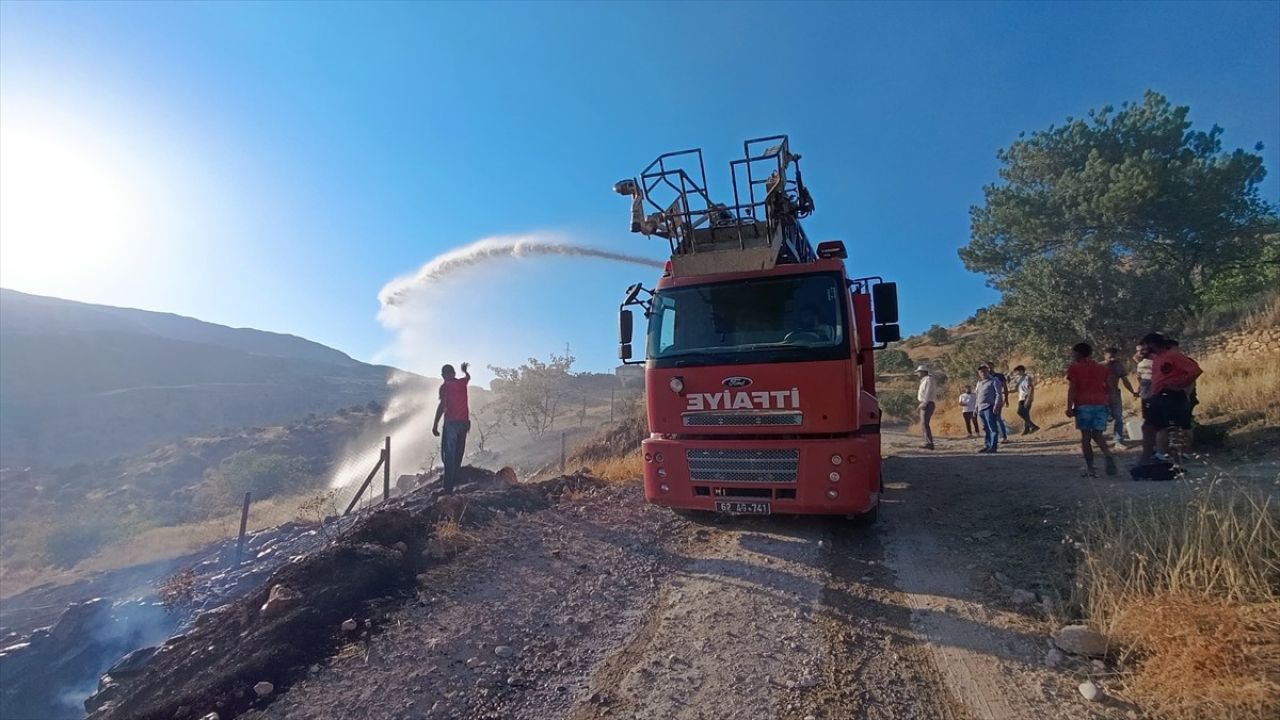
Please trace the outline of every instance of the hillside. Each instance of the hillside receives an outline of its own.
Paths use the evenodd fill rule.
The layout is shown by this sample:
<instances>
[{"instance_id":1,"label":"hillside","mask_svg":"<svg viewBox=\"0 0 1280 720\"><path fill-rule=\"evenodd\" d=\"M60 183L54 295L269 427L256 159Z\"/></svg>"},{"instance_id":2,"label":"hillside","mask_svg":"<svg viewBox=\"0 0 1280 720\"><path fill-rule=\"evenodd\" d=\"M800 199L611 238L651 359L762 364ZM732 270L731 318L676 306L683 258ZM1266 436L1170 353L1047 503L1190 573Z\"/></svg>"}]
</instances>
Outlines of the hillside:
<instances>
[{"instance_id":1,"label":"hillside","mask_svg":"<svg viewBox=\"0 0 1280 720\"><path fill-rule=\"evenodd\" d=\"M387 379L393 368L363 364L336 350L295 336L222 326L176 315L80 303L0 289L0 466L60 466L138 451L154 444L229 427L281 423L312 412L327 413L341 407L388 399Z\"/></svg>"},{"instance_id":2,"label":"hillside","mask_svg":"<svg viewBox=\"0 0 1280 720\"><path fill-rule=\"evenodd\" d=\"M381 431L382 407L372 403L324 415L312 415L284 425L238 429L181 439L146 452L50 470L0 470L0 566L7 593L49 566L69 567L113 542L122 542L122 550L163 557L170 542L131 542L150 530L187 525L186 533L200 535L202 522L235 514L244 491L252 491L260 506L263 500L304 495L322 487L353 441Z\"/></svg>"}]
</instances>

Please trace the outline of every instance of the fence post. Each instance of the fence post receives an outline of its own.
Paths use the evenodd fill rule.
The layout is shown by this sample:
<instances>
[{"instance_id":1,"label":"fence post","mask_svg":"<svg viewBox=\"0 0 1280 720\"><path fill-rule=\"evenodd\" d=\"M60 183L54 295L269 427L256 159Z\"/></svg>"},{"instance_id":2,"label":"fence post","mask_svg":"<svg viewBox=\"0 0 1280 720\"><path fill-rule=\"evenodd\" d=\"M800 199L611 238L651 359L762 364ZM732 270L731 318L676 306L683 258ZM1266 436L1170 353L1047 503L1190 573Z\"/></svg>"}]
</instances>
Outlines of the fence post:
<instances>
[{"instance_id":1,"label":"fence post","mask_svg":"<svg viewBox=\"0 0 1280 720\"><path fill-rule=\"evenodd\" d=\"M611 387L610 396L610 415L609 424L612 425L614 421L614 416L615 394L616 390Z\"/></svg>"},{"instance_id":2,"label":"fence post","mask_svg":"<svg viewBox=\"0 0 1280 720\"><path fill-rule=\"evenodd\" d=\"M383 453L383 473L384 487L383 494L384 502L389 499L390 489L391 448L391 437L386 435Z\"/></svg>"},{"instance_id":3,"label":"fence post","mask_svg":"<svg viewBox=\"0 0 1280 720\"><path fill-rule=\"evenodd\" d=\"M239 566L242 562L246 535L247 525L251 499L251 492L246 492L244 496L240 523L236 555L236 565Z\"/></svg>"},{"instance_id":4,"label":"fence post","mask_svg":"<svg viewBox=\"0 0 1280 720\"><path fill-rule=\"evenodd\" d=\"M383 465L386 459L385 448L379 452L379 460L359 488L346 509L343 514L344 516L350 513L354 509L361 499L380 469Z\"/></svg>"},{"instance_id":5,"label":"fence post","mask_svg":"<svg viewBox=\"0 0 1280 720\"><path fill-rule=\"evenodd\" d=\"M562 432L561 455L560 470L562 474L565 472L566 460L566 444L567 432L563 431Z\"/></svg>"}]
</instances>

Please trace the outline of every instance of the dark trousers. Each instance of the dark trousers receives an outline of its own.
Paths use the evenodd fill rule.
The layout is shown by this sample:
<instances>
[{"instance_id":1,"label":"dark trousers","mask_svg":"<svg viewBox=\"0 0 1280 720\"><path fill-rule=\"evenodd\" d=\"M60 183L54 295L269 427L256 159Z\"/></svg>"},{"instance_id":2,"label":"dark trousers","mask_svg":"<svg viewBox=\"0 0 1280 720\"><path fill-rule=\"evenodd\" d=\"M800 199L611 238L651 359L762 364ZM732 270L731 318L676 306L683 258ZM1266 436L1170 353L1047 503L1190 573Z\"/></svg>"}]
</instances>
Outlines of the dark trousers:
<instances>
[{"instance_id":1,"label":"dark trousers","mask_svg":"<svg viewBox=\"0 0 1280 720\"><path fill-rule=\"evenodd\" d=\"M1123 399L1118 391L1111 394L1110 401L1111 416L1114 423L1114 436L1117 442L1121 442L1127 439L1127 435L1124 424L1124 408Z\"/></svg>"},{"instance_id":2,"label":"dark trousers","mask_svg":"<svg viewBox=\"0 0 1280 720\"><path fill-rule=\"evenodd\" d=\"M1024 422L1024 434L1038 428L1031 418L1031 411L1032 401L1021 400L1018 404L1017 414Z\"/></svg>"},{"instance_id":3,"label":"dark trousers","mask_svg":"<svg viewBox=\"0 0 1280 720\"><path fill-rule=\"evenodd\" d=\"M442 485L449 490L455 485L465 452L466 438L470 428L470 421L451 421L445 420L441 438L441 449L443 465Z\"/></svg>"},{"instance_id":4,"label":"dark trousers","mask_svg":"<svg viewBox=\"0 0 1280 720\"><path fill-rule=\"evenodd\" d=\"M979 425L979 421L975 412L963 412L963 416L965 424L966 432L969 434L977 434L981 433L981 429Z\"/></svg>"},{"instance_id":5,"label":"dark trousers","mask_svg":"<svg viewBox=\"0 0 1280 720\"><path fill-rule=\"evenodd\" d=\"M921 427L926 443L931 445L934 441L931 429L931 419L934 413L936 406L934 402L927 402L919 407Z\"/></svg>"}]
</instances>

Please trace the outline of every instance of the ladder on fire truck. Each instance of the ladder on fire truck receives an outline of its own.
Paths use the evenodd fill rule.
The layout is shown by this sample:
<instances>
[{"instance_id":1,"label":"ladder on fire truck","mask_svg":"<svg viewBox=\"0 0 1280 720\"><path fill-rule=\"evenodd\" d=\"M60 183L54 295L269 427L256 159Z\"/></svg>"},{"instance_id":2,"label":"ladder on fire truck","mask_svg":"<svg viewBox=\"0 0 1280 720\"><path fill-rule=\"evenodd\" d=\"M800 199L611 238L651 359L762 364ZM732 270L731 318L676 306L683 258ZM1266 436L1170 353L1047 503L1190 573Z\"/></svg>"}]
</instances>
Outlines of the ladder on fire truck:
<instances>
[{"instance_id":1,"label":"ladder on fire truck","mask_svg":"<svg viewBox=\"0 0 1280 720\"><path fill-rule=\"evenodd\" d=\"M803 182L800 166L801 156L792 152L786 134L746 140L743 144L744 157L730 161L734 204L713 203L709 194L701 148L661 154L636 177L615 183L615 192L632 198L631 231L669 240L673 276L770 269L778 264L812 262L818 257L798 221L812 213L815 204Z\"/></svg>"}]
</instances>

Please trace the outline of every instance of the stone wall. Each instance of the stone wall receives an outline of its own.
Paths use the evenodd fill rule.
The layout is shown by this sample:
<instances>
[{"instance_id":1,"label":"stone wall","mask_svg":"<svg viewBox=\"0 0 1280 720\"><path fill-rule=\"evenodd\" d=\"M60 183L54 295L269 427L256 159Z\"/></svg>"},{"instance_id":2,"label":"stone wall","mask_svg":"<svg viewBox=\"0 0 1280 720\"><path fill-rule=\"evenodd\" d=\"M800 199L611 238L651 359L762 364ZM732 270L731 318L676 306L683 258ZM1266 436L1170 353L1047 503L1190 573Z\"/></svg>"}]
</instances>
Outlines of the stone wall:
<instances>
[{"instance_id":1,"label":"stone wall","mask_svg":"<svg viewBox=\"0 0 1280 720\"><path fill-rule=\"evenodd\" d=\"M1183 349L1187 354L1198 357L1212 354L1243 358L1280 353L1280 326L1260 329L1234 331L1185 342Z\"/></svg>"}]
</instances>

